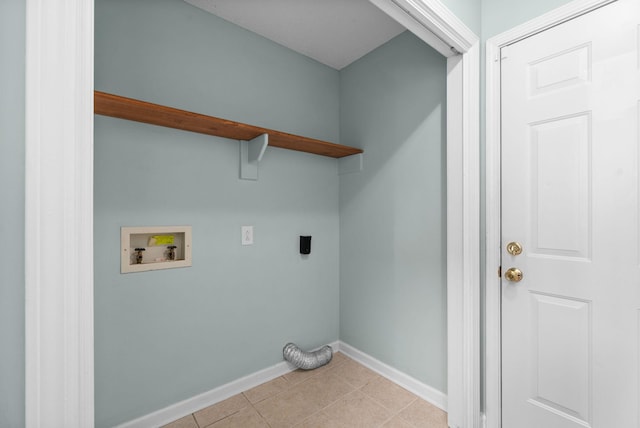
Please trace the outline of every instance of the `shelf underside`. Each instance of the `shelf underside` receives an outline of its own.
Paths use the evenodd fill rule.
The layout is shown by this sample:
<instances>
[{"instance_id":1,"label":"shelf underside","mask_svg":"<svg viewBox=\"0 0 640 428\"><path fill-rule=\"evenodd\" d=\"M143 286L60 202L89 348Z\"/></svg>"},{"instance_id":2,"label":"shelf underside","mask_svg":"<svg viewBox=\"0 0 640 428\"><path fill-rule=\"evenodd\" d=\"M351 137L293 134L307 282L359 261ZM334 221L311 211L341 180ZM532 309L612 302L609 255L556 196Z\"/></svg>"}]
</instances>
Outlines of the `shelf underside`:
<instances>
[{"instance_id":1,"label":"shelf underside","mask_svg":"<svg viewBox=\"0 0 640 428\"><path fill-rule=\"evenodd\" d=\"M265 133L269 135L269 146L311 153L336 158L362 153L361 149L295 135L282 132L182 110L98 91L95 91L94 110L96 114L199 133L237 140L250 140Z\"/></svg>"}]
</instances>

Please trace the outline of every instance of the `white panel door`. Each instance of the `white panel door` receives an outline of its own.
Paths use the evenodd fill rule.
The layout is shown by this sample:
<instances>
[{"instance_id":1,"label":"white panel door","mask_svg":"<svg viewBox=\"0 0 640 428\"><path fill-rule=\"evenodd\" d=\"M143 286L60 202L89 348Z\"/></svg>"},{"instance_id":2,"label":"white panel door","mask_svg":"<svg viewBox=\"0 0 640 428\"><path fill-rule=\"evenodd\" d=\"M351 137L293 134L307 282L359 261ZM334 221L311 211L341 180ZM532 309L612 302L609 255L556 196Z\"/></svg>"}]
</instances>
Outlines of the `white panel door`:
<instances>
[{"instance_id":1,"label":"white panel door","mask_svg":"<svg viewBox=\"0 0 640 428\"><path fill-rule=\"evenodd\" d=\"M638 0L621 0L502 49L501 55L502 131L502 298L503 428L562 428L569 427L638 428L640 288L639 177L638 125L640 113L639 70L640 9ZM509 268L517 268L523 273L520 282L506 279ZM523 252L515 256L507 251L509 242L520 242Z\"/></svg>"}]
</instances>

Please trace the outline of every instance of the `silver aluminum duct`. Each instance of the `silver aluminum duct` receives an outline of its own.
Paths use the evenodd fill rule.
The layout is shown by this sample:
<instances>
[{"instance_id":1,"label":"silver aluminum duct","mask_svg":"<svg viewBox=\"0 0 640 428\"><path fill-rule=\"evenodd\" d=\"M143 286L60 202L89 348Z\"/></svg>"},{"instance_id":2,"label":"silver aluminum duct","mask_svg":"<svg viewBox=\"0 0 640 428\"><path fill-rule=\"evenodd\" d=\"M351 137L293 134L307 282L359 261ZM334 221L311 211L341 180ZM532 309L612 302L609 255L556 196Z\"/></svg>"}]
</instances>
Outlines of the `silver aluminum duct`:
<instances>
[{"instance_id":1,"label":"silver aluminum duct","mask_svg":"<svg viewBox=\"0 0 640 428\"><path fill-rule=\"evenodd\" d=\"M332 358L333 352L331 347L327 345L313 352L306 352L301 350L298 346L293 343L287 343L283 349L283 353L284 359L298 368L305 370L311 370L322 366L330 362Z\"/></svg>"}]
</instances>

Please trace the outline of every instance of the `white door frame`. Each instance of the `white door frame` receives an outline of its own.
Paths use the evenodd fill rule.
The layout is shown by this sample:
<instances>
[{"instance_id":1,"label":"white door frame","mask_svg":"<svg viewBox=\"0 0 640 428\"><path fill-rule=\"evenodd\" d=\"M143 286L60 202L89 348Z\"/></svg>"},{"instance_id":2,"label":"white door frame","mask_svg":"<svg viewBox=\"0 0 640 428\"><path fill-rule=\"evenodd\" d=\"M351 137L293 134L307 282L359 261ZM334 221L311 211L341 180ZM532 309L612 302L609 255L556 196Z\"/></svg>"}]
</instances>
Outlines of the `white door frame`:
<instances>
[{"instance_id":1,"label":"white door frame","mask_svg":"<svg viewBox=\"0 0 640 428\"><path fill-rule=\"evenodd\" d=\"M576 0L561 7L489 39L486 43L486 254L486 303L485 307L486 319L486 357L485 412L487 428L501 428L501 281L498 275L501 253L501 220L500 175L501 166L500 147L501 124L500 119L501 106L500 89L500 49L516 42L617 0Z\"/></svg>"},{"instance_id":2,"label":"white door frame","mask_svg":"<svg viewBox=\"0 0 640 428\"><path fill-rule=\"evenodd\" d=\"M25 386L26 427L90 427L94 425L93 300L93 1L79 0L27 0L26 5L26 120L25 249Z\"/></svg>"},{"instance_id":3,"label":"white door frame","mask_svg":"<svg viewBox=\"0 0 640 428\"><path fill-rule=\"evenodd\" d=\"M93 289L93 57L94 53L93 0L27 0L26 40L26 165L25 264L26 420L28 428L47 425L84 428L94 426ZM447 225L448 349L448 402L449 422L452 427L480 427L479 342L479 40L462 22L437 0L371 0L377 6L447 57Z\"/></svg>"}]
</instances>

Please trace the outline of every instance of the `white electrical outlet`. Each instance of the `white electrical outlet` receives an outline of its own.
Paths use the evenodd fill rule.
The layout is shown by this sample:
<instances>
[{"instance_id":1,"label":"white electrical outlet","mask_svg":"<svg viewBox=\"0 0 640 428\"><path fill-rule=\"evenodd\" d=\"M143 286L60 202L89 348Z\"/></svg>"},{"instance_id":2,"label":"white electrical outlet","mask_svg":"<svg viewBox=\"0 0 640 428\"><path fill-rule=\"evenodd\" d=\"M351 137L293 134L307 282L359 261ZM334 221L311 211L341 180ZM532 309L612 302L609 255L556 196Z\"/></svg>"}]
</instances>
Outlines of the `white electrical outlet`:
<instances>
[{"instance_id":1,"label":"white electrical outlet","mask_svg":"<svg viewBox=\"0 0 640 428\"><path fill-rule=\"evenodd\" d=\"M242 226L241 228L241 232L242 236L241 239L242 245L253 245L254 241L253 232L253 226Z\"/></svg>"}]
</instances>

